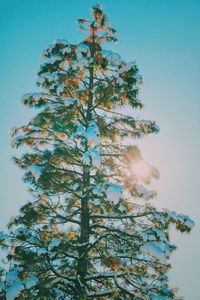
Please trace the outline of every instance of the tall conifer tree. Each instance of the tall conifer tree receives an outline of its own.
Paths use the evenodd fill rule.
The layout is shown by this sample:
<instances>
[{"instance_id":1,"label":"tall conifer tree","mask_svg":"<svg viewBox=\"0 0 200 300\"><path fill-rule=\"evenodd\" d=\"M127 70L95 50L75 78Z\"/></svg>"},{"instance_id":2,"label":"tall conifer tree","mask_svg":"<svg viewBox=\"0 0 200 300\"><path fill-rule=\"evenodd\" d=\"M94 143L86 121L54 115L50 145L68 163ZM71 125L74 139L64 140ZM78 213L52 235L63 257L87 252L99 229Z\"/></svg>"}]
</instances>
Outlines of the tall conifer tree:
<instances>
[{"instance_id":1,"label":"tall conifer tree","mask_svg":"<svg viewBox=\"0 0 200 300\"><path fill-rule=\"evenodd\" d=\"M134 111L143 107L138 94L142 80L135 62L126 62L116 53L101 48L104 42L108 43L117 41L115 29L109 26L107 18L99 4L92 8L92 20L78 19L78 25L87 36L78 44L71 44L65 40L57 40L43 51L44 63L40 66L37 84L43 91L24 95L21 101L27 106L40 110L28 124L12 129L13 145L17 147L25 145L31 148L19 158L14 158L15 163L24 170L24 181L30 183L33 200L26 203L20 210L19 214L9 224L9 234L0 233L1 247L7 250L6 267L0 270L1 278L0 291L2 299L74 299L78 300L95 299L146 299L157 300L177 299L175 289L169 288L167 272L170 267L168 259L175 248L169 241L170 224L174 224L178 230L189 232L194 224L190 217L165 210L159 210L151 204L151 199L156 196L156 192L148 189L151 179L160 177L157 169L144 161L138 148L134 143L135 139L159 131L158 127L154 121L142 120L134 117Z\"/></svg>"}]
</instances>

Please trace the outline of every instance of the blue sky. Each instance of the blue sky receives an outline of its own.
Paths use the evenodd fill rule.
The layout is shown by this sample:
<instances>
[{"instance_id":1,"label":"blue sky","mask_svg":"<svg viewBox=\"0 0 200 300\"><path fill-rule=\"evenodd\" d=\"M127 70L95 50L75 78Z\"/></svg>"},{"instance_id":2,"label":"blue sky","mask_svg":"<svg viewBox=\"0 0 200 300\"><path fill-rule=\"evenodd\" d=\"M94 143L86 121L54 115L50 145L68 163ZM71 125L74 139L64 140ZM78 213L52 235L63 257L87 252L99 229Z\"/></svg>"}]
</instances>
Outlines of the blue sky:
<instances>
[{"instance_id":1,"label":"blue sky","mask_svg":"<svg viewBox=\"0 0 200 300\"><path fill-rule=\"evenodd\" d=\"M137 114L144 118L156 119L161 129L159 135L148 137L138 143L146 160L157 166L161 174L161 179L154 184L159 194L155 201L156 205L188 214L195 220L196 226L191 234L187 236L172 232L172 241L178 245L178 250L172 259L173 268L170 274L172 286L180 286L180 294L185 296L185 300L195 300L200 299L199 283L199 266L200 231L199 220L200 203L199 195L200 181L199 177L200 163L199 153L200 143L200 110L199 91L200 67L200 0L106 0L101 2L111 21L111 25L118 30L119 42L111 48L127 60L136 60L144 79L144 86L141 97L145 105L144 111ZM0 0L0 43L1 47L0 64L1 99L0 104L0 134L1 138L0 155L1 170L0 175L0 198L1 202L0 217L0 229L4 228L9 219L30 196L27 192L27 188L21 180L22 174L12 163L10 158L14 153L10 146L8 132L11 127L25 123L34 112L23 107L19 103L20 96L27 92L35 91L36 72L41 62L40 54L43 48L57 38L67 38L71 43L79 41L82 35L77 29L76 18L89 16L89 9L96 1L82 0Z\"/></svg>"}]
</instances>

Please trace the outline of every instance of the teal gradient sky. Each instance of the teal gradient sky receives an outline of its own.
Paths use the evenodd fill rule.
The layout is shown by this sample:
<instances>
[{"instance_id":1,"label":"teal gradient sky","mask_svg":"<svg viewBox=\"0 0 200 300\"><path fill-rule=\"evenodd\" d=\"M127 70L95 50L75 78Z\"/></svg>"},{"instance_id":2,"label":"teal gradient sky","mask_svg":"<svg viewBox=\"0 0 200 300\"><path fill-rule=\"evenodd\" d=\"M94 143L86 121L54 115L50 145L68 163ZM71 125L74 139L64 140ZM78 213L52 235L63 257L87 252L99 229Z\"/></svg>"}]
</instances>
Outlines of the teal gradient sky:
<instances>
[{"instance_id":1,"label":"teal gradient sky","mask_svg":"<svg viewBox=\"0 0 200 300\"><path fill-rule=\"evenodd\" d=\"M200 109L199 93L200 67L200 0L103 0L101 2L111 21L111 25L118 30L119 42L110 48L127 60L136 60L144 79L144 86L141 97L145 106L144 112L136 113L143 118L156 119L161 129L160 133L155 136L148 137L138 143L146 160L158 167L162 178L154 184L159 194L155 201L156 205L188 214L195 220L196 226L190 235L182 235L173 231L171 235L172 241L178 245L178 251L172 257L173 268L170 273L171 285L180 287L180 294L184 296L186 300L200 300L199 278L200 260L200 227L199 223L200 209ZM1 85L0 116L0 164L1 168L0 177L0 230L4 229L11 215L16 214L18 207L31 197L27 192L27 187L21 180L22 173L11 163L11 156L16 153L10 147L9 129L16 125L25 124L35 112L21 106L19 102L20 96L27 92L35 91L36 72L41 62L40 54L43 48L57 38L65 38L74 43L80 40L82 35L77 29L76 18L89 16L89 8L96 2L87 0L0 0L0 81Z\"/></svg>"}]
</instances>

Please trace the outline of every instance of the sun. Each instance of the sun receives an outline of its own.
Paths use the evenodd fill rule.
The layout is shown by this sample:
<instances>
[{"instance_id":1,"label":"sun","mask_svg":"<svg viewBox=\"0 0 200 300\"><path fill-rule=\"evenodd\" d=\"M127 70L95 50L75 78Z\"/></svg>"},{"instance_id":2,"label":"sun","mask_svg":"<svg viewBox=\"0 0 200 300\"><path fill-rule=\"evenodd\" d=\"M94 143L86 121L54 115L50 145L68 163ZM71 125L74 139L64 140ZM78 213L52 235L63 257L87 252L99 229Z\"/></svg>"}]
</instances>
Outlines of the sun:
<instances>
[{"instance_id":1,"label":"sun","mask_svg":"<svg viewBox=\"0 0 200 300\"><path fill-rule=\"evenodd\" d=\"M132 170L138 177L142 179L146 178L149 174L149 168L148 164L144 161L141 160L141 161L133 163L132 166Z\"/></svg>"}]
</instances>

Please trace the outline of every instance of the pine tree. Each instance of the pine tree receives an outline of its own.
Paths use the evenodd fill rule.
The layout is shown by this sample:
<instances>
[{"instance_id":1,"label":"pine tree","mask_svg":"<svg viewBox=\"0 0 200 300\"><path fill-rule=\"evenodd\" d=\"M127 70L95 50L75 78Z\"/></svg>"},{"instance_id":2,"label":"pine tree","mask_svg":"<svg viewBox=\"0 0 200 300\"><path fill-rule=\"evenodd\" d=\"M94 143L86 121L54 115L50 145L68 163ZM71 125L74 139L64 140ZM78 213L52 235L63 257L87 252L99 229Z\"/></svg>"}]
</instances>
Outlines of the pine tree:
<instances>
[{"instance_id":1,"label":"pine tree","mask_svg":"<svg viewBox=\"0 0 200 300\"><path fill-rule=\"evenodd\" d=\"M42 92L26 94L22 98L22 102L27 106L40 109L37 114L28 124L12 129L13 147L28 146L29 150L19 158L15 157L14 162L24 170L24 181L29 183L33 199L22 206L19 213L8 225L9 233L0 232L1 248L6 249L7 256L4 262L6 266L0 269L1 282L0 287L0 299L74 299L78 300L93 299L163 299L177 299L176 290L169 287L167 272L170 268L169 257L176 247L169 242L169 227L174 224L180 232L189 232L195 223L189 217L166 209L159 210L151 204L151 199L156 196L156 192L148 189L152 179L160 177L157 169L145 162L138 148L134 143L135 139L160 131L155 121L141 120L134 116L134 111L143 107L138 95L142 80L135 62L125 62L117 53L102 49L102 44L117 41L115 29L109 26L107 18L99 4L92 8L92 20L78 19L78 25L87 36L78 44L71 44L65 40L57 40L43 51L44 64L40 66L37 83ZM142 165L145 169L145 175L137 171Z\"/></svg>"}]
</instances>

